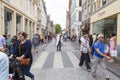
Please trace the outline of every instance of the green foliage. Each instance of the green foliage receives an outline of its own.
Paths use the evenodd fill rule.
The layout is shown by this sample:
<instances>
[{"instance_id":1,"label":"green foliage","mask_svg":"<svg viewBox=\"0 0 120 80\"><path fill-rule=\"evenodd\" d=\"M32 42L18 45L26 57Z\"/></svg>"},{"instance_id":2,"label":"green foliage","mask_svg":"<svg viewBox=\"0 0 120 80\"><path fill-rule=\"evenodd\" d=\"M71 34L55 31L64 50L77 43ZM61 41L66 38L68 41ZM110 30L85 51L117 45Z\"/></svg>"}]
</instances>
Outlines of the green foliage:
<instances>
[{"instance_id":1,"label":"green foliage","mask_svg":"<svg viewBox=\"0 0 120 80\"><path fill-rule=\"evenodd\" d=\"M56 24L55 27L56 33L61 33L62 29L61 30L61 25L60 24Z\"/></svg>"}]
</instances>

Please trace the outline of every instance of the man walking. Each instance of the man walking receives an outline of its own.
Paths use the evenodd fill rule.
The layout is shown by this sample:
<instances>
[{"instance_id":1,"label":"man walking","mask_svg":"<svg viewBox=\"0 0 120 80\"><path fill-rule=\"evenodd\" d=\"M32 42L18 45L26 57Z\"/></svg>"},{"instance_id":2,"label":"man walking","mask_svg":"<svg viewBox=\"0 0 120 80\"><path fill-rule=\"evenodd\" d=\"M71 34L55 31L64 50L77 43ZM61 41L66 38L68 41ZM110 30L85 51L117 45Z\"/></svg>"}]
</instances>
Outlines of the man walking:
<instances>
[{"instance_id":1,"label":"man walking","mask_svg":"<svg viewBox=\"0 0 120 80\"><path fill-rule=\"evenodd\" d=\"M106 80L110 80L110 77L108 73L107 72L106 67L104 61L103 57L104 58L111 59L110 57L104 54L104 45L103 41L104 39L104 35L103 34L99 34L98 36L98 40L94 45L94 50L95 48L94 55L94 59L95 59L93 63L92 76L95 77L96 77L96 71L98 64L101 66L103 72L106 77Z\"/></svg>"},{"instance_id":2,"label":"man walking","mask_svg":"<svg viewBox=\"0 0 120 80\"><path fill-rule=\"evenodd\" d=\"M57 36L56 47L57 45L57 51L61 51L62 40L62 36L63 35L59 34Z\"/></svg>"}]
</instances>

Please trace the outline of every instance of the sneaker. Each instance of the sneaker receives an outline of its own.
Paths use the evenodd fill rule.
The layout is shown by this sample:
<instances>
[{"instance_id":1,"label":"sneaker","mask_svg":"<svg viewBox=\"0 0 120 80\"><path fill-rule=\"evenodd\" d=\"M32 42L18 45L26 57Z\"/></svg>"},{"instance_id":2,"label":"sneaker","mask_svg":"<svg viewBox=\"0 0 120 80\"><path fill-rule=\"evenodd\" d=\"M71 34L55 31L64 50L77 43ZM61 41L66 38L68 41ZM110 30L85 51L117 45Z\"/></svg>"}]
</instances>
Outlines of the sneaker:
<instances>
[{"instance_id":1,"label":"sneaker","mask_svg":"<svg viewBox=\"0 0 120 80\"><path fill-rule=\"evenodd\" d=\"M95 78L96 78L96 74L92 74L92 77Z\"/></svg>"},{"instance_id":2,"label":"sneaker","mask_svg":"<svg viewBox=\"0 0 120 80\"><path fill-rule=\"evenodd\" d=\"M110 60L108 61L110 62L114 62L114 60L112 59Z\"/></svg>"},{"instance_id":3,"label":"sneaker","mask_svg":"<svg viewBox=\"0 0 120 80\"><path fill-rule=\"evenodd\" d=\"M86 70L89 72L91 72L91 69Z\"/></svg>"}]
</instances>

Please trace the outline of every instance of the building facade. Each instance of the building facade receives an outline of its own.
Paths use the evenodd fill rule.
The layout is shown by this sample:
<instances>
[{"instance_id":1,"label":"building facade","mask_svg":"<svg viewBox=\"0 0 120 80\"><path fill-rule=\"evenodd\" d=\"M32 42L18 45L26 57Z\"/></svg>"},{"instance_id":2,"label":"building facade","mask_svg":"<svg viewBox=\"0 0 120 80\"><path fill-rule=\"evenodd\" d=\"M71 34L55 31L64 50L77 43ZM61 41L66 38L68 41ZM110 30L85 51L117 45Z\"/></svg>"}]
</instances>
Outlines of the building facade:
<instances>
[{"instance_id":1,"label":"building facade","mask_svg":"<svg viewBox=\"0 0 120 80\"><path fill-rule=\"evenodd\" d=\"M91 5L92 1L90 0L81 0L82 6L82 25L81 26L83 34L85 31L85 33L89 33L90 26L90 22L91 12L92 11L91 8L92 10Z\"/></svg>"},{"instance_id":2,"label":"building facade","mask_svg":"<svg viewBox=\"0 0 120 80\"><path fill-rule=\"evenodd\" d=\"M45 35L47 34L47 15L46 6L44 0L39 0L40 2L40 6L41 10L40 8L41 12L41 16L40 14L41 20L41 27L42 35L46 34Z\"/></svg>"},{"instance_id":3,"label":"building facade","mask_svg":"<svg viewBox=\"0 0 120 80\"><path fill-rule=\"evenodd\" d=\"M37 18L37 8L35 0L0 0L0 34L10 33L11 35L15 35L19 33L20 31L24 31L28 33L28 37L31 38L32 35L36 32Z\"/></svg>"},{"instance_id":4,"label":"building facade","mask_svg":"<svg viewBox=\"0 0 120 80\"><path fill-rule=\"evenodd\" d=\"M69 11L66 11L66 32L67 34L65 35L70 36L70 30L69 29L70 27L69 22L70 24L69 20L70 22L69 17Z\"/></svg>"},{"instance_id":5,"label":"building facade","mask_svg":"<svg viewBox=\"0 0 120 80\"><path fill-rule=\"evenodd\" d=\"M50 16L51 15L48 15L47 20L47 32L48 30L47 35L49 35L53 34L53 29L54 25L53 27L53 21L51 21Z\"/></svg>"},{"instance_id":6,"label":"building facade","mask_svg":"<svg viewBox=\"0 0 120 80\"><path fill-rule=\"evenodd\" d=\"M81 5L81 0L72 0L71 8L70 12L71 10L70 14L71 12L71 23L70 21L71 25L71 35L76 35L78 38L80 29L81 21L81 14L82 10Z\"/></svg>"},{"instance_id":7,"label":"building facade","mask_svg":"<svg viewBox=\"0 0 120 80\"><path fill-rule=\"evenodd\" d=\"M68 36L70 37L71 35L71 8L72 0L69 0L68 10L66 12L66 31Z\"/></svg>"},{"instance_id":8,"label":"building facade","mask_svg":"<svg viewBox=\"0 0 120 80\"><path fill-rule=\"evenodd\" d=\"M120 7L119 3L120 5L120 0L93 0L92 3L93 1L92 5L93 9L92 7L92 13L90 21L90 28L91 26L90 31L92 33L104 33L104 34L106 38L108 34L112 33L116 33L117 35L117 45L118 55L120 56L120 33L119 34L120 30Z\"/></svg>"}]
</instances>

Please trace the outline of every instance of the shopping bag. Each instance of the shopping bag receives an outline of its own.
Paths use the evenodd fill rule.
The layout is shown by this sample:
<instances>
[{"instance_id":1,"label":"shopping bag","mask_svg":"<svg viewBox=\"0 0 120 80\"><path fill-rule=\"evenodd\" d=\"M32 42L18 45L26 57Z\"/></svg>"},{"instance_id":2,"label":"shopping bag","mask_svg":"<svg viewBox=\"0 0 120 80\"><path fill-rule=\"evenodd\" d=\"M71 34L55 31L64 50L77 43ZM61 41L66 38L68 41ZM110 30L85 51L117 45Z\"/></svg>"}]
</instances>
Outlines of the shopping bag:
<instances>
[{"instance_id":1,"label":"shopping bag","mask_svg":"<svg viewBox=\"0 0 120 80\"><path fill-rule=\"evenodd\" d=\"M117 57L117 50L111 50L110 53L111 56L113 57Z\"/></svg>"}]
</instances>

